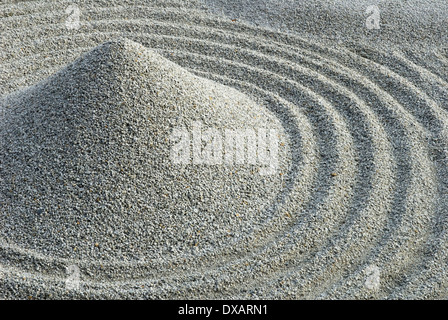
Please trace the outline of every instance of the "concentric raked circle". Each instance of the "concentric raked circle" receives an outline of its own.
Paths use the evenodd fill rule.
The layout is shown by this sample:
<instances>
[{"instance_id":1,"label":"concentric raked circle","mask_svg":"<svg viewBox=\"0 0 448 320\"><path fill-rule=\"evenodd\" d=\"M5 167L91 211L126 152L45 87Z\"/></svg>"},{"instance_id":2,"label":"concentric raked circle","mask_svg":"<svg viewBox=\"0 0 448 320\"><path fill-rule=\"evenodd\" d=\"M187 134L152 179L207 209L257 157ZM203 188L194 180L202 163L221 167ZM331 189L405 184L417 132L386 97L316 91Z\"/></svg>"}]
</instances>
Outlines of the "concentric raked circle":
<instances>
[{"instance_id":1,"label":"concentric raked circle","mask_svg":"<svg viewBox=\"0 0 448 320\"><path fill-rule=\"evenodd\" d=\"M275 32L205 13L198 4L182 1L141 2L116 6L96 1L85 1L86 11L79 5L82 14L79 29L69 30L64 23L66 8L71 2L50 3L30 1L3 4L0 8L2 26L0 92L4 95L42 80L96 45L117 37L125 37L145 45L196 74L238 89L266 106L278 116L289 135L292 160L282 191L269 207L273 214L248 236L236 237L223 249L202 254L182 253L162 260L114 263L56 258L4 242L0 250L5 296L21 295L42 298L54 296L81 297L137 297L160 298L202 297L213 298L446 298L448 294L447 257L447 129L448 86L446 53L442 51L425 56L411 51L384 51L357 44L334 46L288 34ZM66 288L66 268L69 264L79 266L82 286L75 291ZM118 268L129 277L117 277L113 272Z\"/></svg>"}]
</instances>

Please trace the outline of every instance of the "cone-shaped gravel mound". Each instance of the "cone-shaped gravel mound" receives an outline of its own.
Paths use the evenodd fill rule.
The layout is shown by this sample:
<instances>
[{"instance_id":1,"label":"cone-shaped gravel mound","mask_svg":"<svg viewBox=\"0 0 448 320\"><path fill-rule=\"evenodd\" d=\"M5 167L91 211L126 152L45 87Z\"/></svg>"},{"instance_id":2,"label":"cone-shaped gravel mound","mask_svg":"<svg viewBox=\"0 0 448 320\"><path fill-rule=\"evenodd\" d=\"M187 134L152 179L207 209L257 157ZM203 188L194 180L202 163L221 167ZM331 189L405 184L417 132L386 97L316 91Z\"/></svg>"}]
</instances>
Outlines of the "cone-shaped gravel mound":
<instances>
[{"instance_id":1,"label":"cone-shaped gravel mound","mask_svg":"<svg viewBox=\"0 0 448 320\"><path fill-rule=\"evenodd\" d=\"M272 215L271 206L284 184L282 177L287 164L285 143L276 159L275 168L266 163L250 162L250 140L244 140L244 159L237 159L238 140L228 140L233 143L225 150L227 133L233 138L244 129L257 134L264 131L265 142L276 141L284 135L280 121L265 108L236 90L193 75L177 65L136 43L128 40L117 40L100 45L54 75L34 86L6 97L0 105L5 111L0 132L1 150L1 184L3 238L6 243L47 259L72 259L90 263L97 267L109 263L140 264L155 260L166 261L193 258L222 248L228 250L232 243L244 241ZM187 135L186 156L177 161L173 149L182 142L183 134ZM214 147L211 154L206 153L209 147ZM233 160L226 161L229 151ZM215 149L215 138L221 140Z\"/></svg>"}]
</instances>

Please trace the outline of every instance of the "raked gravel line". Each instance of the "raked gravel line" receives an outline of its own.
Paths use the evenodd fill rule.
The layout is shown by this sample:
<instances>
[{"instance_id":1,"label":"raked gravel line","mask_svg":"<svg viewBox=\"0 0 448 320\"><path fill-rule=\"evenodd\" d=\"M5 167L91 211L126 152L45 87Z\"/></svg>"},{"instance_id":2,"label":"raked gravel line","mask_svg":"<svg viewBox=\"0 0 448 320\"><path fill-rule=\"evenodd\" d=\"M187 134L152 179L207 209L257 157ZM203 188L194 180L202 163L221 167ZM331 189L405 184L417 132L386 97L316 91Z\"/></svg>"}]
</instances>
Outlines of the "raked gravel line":
<instances>
[{"instance_id":1,"label":"raked gravel line","mask_svg":"<svg viewBox=\"0 0 448 320\"><path fill-rule=\"evenodd\" d=\"M448 248L447 145L448 69L446 49L438 47L429 52L412 43L390 48L357 41L340 43L266 29L204 12L204 4L188 1L85 1L81 6L81 29L68 31L64 23L69 1L5 1L0 6L0 94L4 96L46 78L86 52L111 39L127 38L142 44L200 77L207 78L243 92L278 118L288 136L290 165L281 179L284 189L270 188L273 197L263 203L271 209L263 221L256 222L264 216L262 210L247 210L247 225L231 224L237 231L254 225L249 238L235 231L233 244L217 241L214 248L183 249L157 256L146 250L139 260L113 251L103 255L96 254L94 243L85 242L85 250L77 253L45 252L41 243L29 236L12 241L7 236L31 226L33 214L21 215L15 194L26 193L26 185L10 194L0 193L1 224L3 228L0 252L1 280L0 295L6 298L274 298L300 299L305 298L382 298L448 298L447 260ZM81 273L81 290L66 290L66 267L73 264L79 266ZM4 224L6 211L22 223L6 229ZM190 215L206 229L209 223L199 213ZM161 241L176 237L175 231L160 233ZM3 120L0 124L0 135L10 127ZM164 253L167 248L162 244L154 247ZM41 218L39 228L45 228L48 222ZM210 229L206 236L221 238ZM378 279L374 278L370 270L378 270ZM4 167L0 167L0 177L6 176ZM221 220L217 227L230 225ZM252 189L252 196L260 195ZM373 279L375 286L367 285Z\"/></svg>"}]
</instances>

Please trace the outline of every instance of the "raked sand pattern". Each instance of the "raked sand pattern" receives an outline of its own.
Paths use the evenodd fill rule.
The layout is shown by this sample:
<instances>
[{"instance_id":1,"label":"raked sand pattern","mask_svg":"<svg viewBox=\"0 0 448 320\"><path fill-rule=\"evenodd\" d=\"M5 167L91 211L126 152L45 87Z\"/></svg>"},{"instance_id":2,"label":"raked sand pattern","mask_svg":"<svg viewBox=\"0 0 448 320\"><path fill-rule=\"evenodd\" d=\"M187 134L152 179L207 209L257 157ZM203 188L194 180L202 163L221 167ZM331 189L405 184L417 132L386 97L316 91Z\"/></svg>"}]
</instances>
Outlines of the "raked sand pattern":
<instances>
[{"instance_id":1,"label":"raked sand pattern","mask_svg":"<svg viewBox=\"0 0 448 320\"><path fill-rule=\"evenodd\" d=\"M0 214L0 297L5 298L194 298L357 299L448 298L448 158L448 50L439 45L429 50L415 43L397 46L370 46L361 40L350 42L277 31L229 17L213 15L196 1L84 1L78 5L81 12L79 28L66 22L68 1L5 1L0 6L1 46L0 55L0 147ZM263 177L253 173L253 168L188 167L179 173L137 138L153 139L159 155L167 155L169 128L180 121L188 125L197 115L219 127L268 126L276 128L283 139L277 174ZM154 82L161 93L144 91ZM79 283L68 283L72 275L78 275ZM58 154L65 166L58 172ZM197 93L197 110L191 109Z\"/></svg>"}]
</instances>

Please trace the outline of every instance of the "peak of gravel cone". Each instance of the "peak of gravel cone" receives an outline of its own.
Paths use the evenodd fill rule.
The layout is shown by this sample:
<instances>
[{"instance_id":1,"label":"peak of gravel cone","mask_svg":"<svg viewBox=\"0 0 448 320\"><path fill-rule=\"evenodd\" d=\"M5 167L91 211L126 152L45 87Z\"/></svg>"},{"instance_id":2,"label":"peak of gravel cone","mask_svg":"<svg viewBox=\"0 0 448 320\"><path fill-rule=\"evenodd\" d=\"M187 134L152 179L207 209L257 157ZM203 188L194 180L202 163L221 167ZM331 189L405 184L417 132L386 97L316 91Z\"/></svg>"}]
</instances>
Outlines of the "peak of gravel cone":
<instances>
[{"instance_id":1,"label":"peak of gravel cone","mask_svg":"<svg viewBox=\"0 0 448 320\"><path fill-rule=\"evenodd\" d=\"M92 260L143 260L173 256L186 256L228 245L233 241L239 241L271 217L268 208L283 187L280 175L287 170L285 150L280 150L277 174L263 176L256 173L259 167L252 165L175 165L170 159L172 144L170 137L173 129L183 127L191 133L193 121L200 121L204 127L223 131L228 128L274 128L282 138L284 134L279 120L264 107L239 91L196 76L153 51L129 40L117 40L102 44L40 83L4 98L0 103L5 115L0 125L0 178L2 182L0 186L2 237L5 241L34 252L53 257Z\"/></svg>"}]
</instances>

